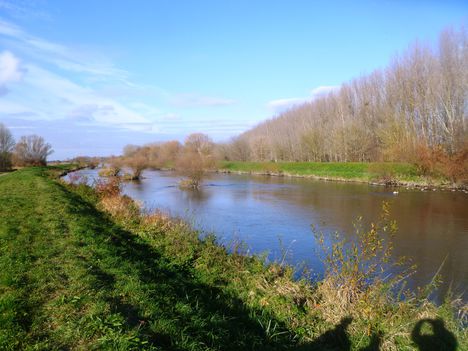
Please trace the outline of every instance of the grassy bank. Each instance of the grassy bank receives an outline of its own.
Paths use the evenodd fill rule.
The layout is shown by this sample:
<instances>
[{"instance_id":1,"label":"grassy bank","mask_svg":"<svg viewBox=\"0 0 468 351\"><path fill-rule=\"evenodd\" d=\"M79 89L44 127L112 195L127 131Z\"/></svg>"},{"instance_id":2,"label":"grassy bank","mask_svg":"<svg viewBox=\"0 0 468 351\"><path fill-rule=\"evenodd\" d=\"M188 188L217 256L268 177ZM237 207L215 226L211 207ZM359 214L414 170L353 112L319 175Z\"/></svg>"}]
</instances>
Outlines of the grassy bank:
<instances>
[{"instance_id":1,"label":"grassy bank","mask_svg":"<svg viewBox=\"0 0 468 351\"><path fill-rule=\"evenodd\" d=\"M343 296L342 281L338 282L332 276L313 286L306 281L293 281L291 268L266 264L260 259L243 255L235 250L230 255L210 237L200 240L197 233L186 224L159 213L141 215L135 202L119 195L118 184L102 184L95 191L82 184L72 186L61 184L52 175L62 173L64 169L30 168L0 177L0 350L141 350L378 350L416 350L425 345L468 346L466 331L454 317L455 308L449 303L437 308L425 299L413 297L404 302L394 300L386 295L383 284L365 288L355 287L351 295ZM417 334L418 323L426 323L423 332L433 323L435 336Z\"/></svg>"},{"instance_id":2,"label":"grassy bank","mask_svg":"<svg viewBox=\"0 0 468 351\"><path fill-rule=\"evenodd\" d=\"M434 186L438 187L442 186L451 187L451 183L445 179L441 178L436 178L424 177L420 175L416 166L408 163L368 163L350 162L346 163L322 162L237 162L225 161L220 164L220 172L233 172L291 176L308 177L320 179L364 182L369 183L387 183L414 186Z\"/></svg>"}]
</instances>

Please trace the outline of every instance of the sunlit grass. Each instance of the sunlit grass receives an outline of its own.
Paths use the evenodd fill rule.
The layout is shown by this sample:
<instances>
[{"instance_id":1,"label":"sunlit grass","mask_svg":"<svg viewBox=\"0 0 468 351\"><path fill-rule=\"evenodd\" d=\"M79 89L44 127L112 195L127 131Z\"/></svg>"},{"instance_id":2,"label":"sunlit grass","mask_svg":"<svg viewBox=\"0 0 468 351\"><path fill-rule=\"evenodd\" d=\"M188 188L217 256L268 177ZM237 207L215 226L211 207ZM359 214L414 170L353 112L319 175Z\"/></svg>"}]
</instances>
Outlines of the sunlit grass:
<instances>
[{"instance_id":1,"label":"sunlit grass","mask_svg":"<svg viewBox=\"0 0 468 351\"><path fill-rule=\"evenodd\" d=\"M279 162L275 163L271 162L243 162L225 161L220 163L220 170L236 172L248 172L269 174L307 176L330 179L343 180L374 181L378 181L386 175L390 175L394 180L415 183L426 184L428 180L419 175L416 165L405 163L381 163L375 162L371 163L355 162ZM439 183L442 179L435 179Z\"/></svg>"}]
</instances>

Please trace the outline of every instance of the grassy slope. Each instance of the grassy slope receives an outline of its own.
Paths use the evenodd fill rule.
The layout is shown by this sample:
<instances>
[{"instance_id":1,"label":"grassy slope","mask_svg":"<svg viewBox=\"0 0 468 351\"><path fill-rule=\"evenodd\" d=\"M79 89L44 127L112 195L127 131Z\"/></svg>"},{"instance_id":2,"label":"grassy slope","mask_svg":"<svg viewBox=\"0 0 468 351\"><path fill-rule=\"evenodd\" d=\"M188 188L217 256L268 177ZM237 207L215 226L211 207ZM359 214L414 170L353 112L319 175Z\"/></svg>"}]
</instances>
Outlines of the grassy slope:
<instances>
[{"instance_id":1,"label":"grassy slope","mask_svg":"<svg viewBox=\"0 0 468 351\"><path fill-rule=\"evenodd\" d=\"M280 324L272 320L267 314L246 308L241 301L216 287L205 284L190 271L162 258L160 253L137 236L124 231L82 198L43 175L44 169L28 169L2 177L0 184L0 240L1 245L0 272L0 349L92 349L127 350L131 348L168 349L274 349L279 345L291 344L292 335L283 327L276 338L266 333L259 321L273 323L278 333Z\"/></svg>"},{"instance_id":2,"label":"grassy slope","mask_svg":"<svg viewBox=\"0 0 468 351\"><path fill-rule=\"evenodd\" d=\"M145 225L140 221L119 221L119 225L108 215L96 209L96 196L85 187L69 188L49 178L45 168L23 169L0 178L0 349L52 350L75 349L123 350L140 349L169 350L329 350L349 349L359 350L375 341L375 330L381 330L395 340L394 330L398 331L397 342L401 343L402 349L414 350L407 336L417 318L436 314L449 321L451 312L431 309L431 314L418 314L403 307L398 314L387 311L397 319L380 318L369 324L367 318L354 320L347 334L342 325L325 322L315 310L313 291L305 285L291 282L292 271L283 271L274 266L264 267L260 260L239 255L226 255L225 250L208 240L202 243L197 240L196 233L184 227L149 217ZM456 331L460 346L466 342L466 333ZM449 329L457 330L452 321ZM398 327L392 330L394 322Z\"/></svg>"},{"instance_id":3,"label":"grassy slope","mask_svg":"<svg viewBox=\"0 0 468 351\"><path fill-rule=\"evenodd\" d=\"M426 183L424 179L418 177L416 168L414 165L402 163L362 163L356 162L340 163L328 162L330 163L312 162L280 162L276 163L266 162L223 162L221 165L221 170L231 171L236 172L281 173L289 175L308 176L313 176L322 178L364 181L366 182L379 179L384 174L390 174L398 180L404 182Z\"/></svg>"}]
</instances>

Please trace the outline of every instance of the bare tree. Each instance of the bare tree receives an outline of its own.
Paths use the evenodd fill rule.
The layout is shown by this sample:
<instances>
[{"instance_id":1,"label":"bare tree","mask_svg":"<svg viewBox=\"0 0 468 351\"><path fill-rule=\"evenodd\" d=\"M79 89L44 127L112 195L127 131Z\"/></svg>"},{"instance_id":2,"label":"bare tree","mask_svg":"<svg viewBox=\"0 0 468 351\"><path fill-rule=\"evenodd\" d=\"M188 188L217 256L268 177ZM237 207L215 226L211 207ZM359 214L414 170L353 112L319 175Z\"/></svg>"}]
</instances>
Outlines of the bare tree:
<instances>
[{"instance_id":1,"label":"bare tree","mask_svg":"<svg viewBox=\"0 0 468 351\"><path fill-rule=\"evenodd\" d=\"M28 136L22 136L16 145L14 153L15 158L19 165L24 166L39 166L46 165L47 161L47 157L53 152L52 148L50 144L45 142L43 138L37 135L30 135Z\"/></svg>"},{"instance_id":2,"label":"bare tree","mask_svg":"<svg viewBox=\"0 0 468 351\"><path fill-rule=\"evenodd\" d=\"M123 150L123 156L126 157L130 157L134 155L139 151L140 147L136 145L128 144L130 145L126 145Z\"/></svg>"},{"instance_id":3,"label":"bare tree","mask_svg":"<svg viewBox=\"0 0 468 351\"><path fill-rule=\"evenodd\" d=\"M1 122L0 125L0 171L5 171L10 169L12 164L11 160L12 158L12 152L15 145L14 139L9 129L5 127Z\"/></svg>"},{"instance_id":4,"label":"bare tree","mask_svg":"<svg viewBox=\"0 0 468 351\"><path fill-rule=\"evenodd\" d=\"M214 143L208 135L201 133L195 133L188 135L183 146L187 151L197 153L201 155L209 155L213 153Z\"/></svg>"},{"instance_id":5,"label":"bare tree","mask_svg":"<svg viewBox=\"0 0 468 351\"><path fill-rule=\"evenodd\" d=\"M168 167L170 168L174 167L175 160L176 160L183 147L179 141L167 141L169 142L162 143L160 146L159 161L161 166L164 167Z\"/></svg>"},{"instance_id":6,"label":"bare tree","mask_svg":"<svg viewBox=\"0 0 468 351\"><path fill-rule=\"evenodd\" d=\"M195 133L188 136L185 141L184 146L176 161L176 169L188 178L181 182L182 187L198 189L200 185L207 169L213 168L215 162L213 154L214 148L214 144L210 138L207 135L199 133Z\"/></svg>"}]
</instances>

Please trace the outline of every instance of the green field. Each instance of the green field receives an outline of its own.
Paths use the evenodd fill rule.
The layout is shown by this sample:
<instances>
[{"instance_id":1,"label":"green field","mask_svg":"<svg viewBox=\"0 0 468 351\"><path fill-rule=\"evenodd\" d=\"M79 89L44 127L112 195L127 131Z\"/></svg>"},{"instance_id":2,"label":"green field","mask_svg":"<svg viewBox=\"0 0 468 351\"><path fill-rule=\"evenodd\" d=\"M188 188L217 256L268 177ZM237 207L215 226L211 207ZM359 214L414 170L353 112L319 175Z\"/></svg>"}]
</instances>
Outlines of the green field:
<instances>
[{"instance_id":1,"label":"green field","mask_svg":"<svg viewBox=\"0 0 468 351\"><path fill-rule=\"evenodd\" d=\"M356 162L248 162L224 161L219 163L218 167L218 171L223 172L233 172L270 175L283 176L292 176L341 181L348 181L385 184L389 185L412 186L447 188L455 188L459 187L463 188L463 185L455 184L448 179L441 176L424 176L420 174L416 165L405 163L374 162L370 163Z\"/></svg>"},{"instance_id":2,"label":"green field","mask_svg":"<svg viewBox=\"0 0 468 351\"><path fill-rule=\"evenodd\" d=\"M275 163L271 162L232 162L224 161L219 169L234 172L250 172L306 176L313 176L322 178L369 181L378 180L380 177L388 174L400 180L412 181L418 179L418 172L414 165L403 163L371 163L349 162L345 163L331 162L279 162Z\"/></svg>"},{"instance_id":3,"label":"green field","mask_svg":"<svg viewBox=\"0 0 468 351\"><path fill-rule=\"evenodd\" d=\"M438 308L426 303L423 308L415 304L389 305L375 313L372 320L357 313L351 325L331 321L320 307L322 302L312 286L304 281L293 282L291 268L264 264L262 260L235 253L229 254L210 237L203 240L186 224L158 215L149 216L129 215L134 207L128 202L128 208L115 207L114 216L104 212L94 191L85 185L67 186L53 177L64 170L59 168L29 168L0 177L0 350L305 350L363 350L366 345L399 345L408 350L414 349L409 332L419 317L444 317L447 326L457 337L460 346L466 345L466 333L452 317L452 311L445 306ZM112 208L112 201L107 201L107 208Z\"/></svg>"}]
</instances>

